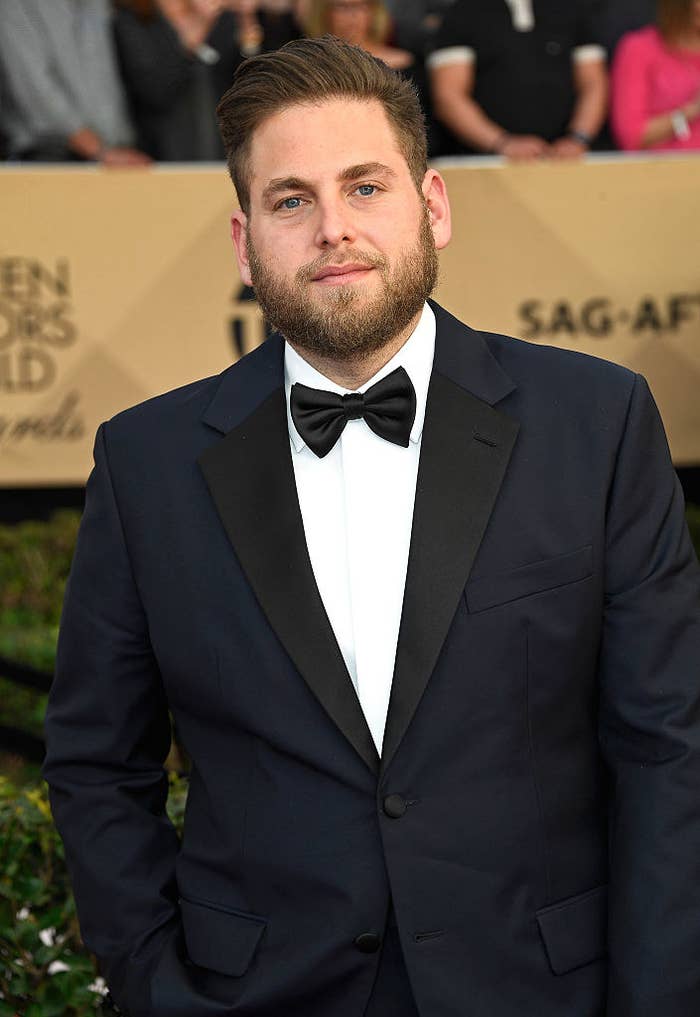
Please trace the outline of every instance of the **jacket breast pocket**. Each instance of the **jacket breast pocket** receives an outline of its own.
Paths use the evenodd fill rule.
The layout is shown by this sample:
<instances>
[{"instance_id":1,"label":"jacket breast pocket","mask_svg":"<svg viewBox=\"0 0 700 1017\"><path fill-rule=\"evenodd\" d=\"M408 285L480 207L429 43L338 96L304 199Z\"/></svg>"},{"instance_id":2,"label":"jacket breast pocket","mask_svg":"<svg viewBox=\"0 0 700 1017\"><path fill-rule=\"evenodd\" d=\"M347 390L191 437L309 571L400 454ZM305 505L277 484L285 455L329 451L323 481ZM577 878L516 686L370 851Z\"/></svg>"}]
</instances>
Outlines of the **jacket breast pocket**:
<instances>
[{"instance_id":1,"label":"jacket breast pocket","mask_svg":"<svg viewBox=\"0 0 700 1017\"><path fill-rule=\"evenodd\" d=\"M561 975L601 958L606 952L607 926L607 905L608 895L606 886L601 886L541 909L536 912L537 922L553 974Z\"/></svg>"},{"instance_id":2,"label":"jacket breast pocket","mask_svg":"<svg viewBox=\"0 0 700 1017\"><path fill-rule=\"evenodd\" d=\"M186 948L190 959L194 964L228 976L242 976L249 967L267 924L265 919L259 916L213 904L181 897L180 904Z\"/></svg>"},{"instance_id":3,"label":"jacket breast pocket","mask_svg":"<svg viewBox=\"0 0 700 1017\"><path fill-rule=\"evenodd\" d=\"M465 599L469 613L474 613L578 582L592 575L593 563L592 547L588 545L572 552L521 566L513 570L474 578L465 586Z\"/></svg>"}]
</instances>

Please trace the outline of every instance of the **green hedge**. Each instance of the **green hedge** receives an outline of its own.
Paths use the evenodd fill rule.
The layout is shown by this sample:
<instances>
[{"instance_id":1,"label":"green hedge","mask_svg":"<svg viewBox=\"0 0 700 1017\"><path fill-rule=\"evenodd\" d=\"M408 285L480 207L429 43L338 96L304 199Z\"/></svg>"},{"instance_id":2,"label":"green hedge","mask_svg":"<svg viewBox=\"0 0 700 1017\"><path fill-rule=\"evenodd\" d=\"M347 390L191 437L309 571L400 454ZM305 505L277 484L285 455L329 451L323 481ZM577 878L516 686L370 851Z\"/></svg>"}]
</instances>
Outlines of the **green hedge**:
<instances>
[{"instance_id":1,"label":"green hedge","mask_svg":"<svg viewBox=\"0 0 700 1017\"><path fill-rule=\"evenodd\" d=\"M686 509L686 516L689 528L691 538L698 556L700 559L700 505L694 504L689 504Z\"/></svg>"},{"instance_id":2,"label":"green hedge","mask_svg":"<svg viewBox=\"0 0 700 1017\"><path fill-rule=\"evenodd\" d=\"M27 521L13 526L0 526L0 656L51 673L54 667L56 640L63 596L80 520L80 512L66 510L55 513L48 522ZM0 671L0 724L20 729L41 738L46 699L44 694L13 684ZM17 781L38 776L37 767L29 767L21 760L3 756L0 760L0 771L10 775Z\"/></svg>"},{"instance_id":3,"label":"green hedge","mask_svg":"<svg viewBox=\"0 0 700 1017\"><path fill-rule=\"evenodd\" d=\"M94 961L82 944L61 841L54 828L44 784L18 790L6 778L0 777L0 1017L86 1017L107 1013L101 1005L105 987L98 975ZM177 829L181 832L187 784L172 774L168 811Z\"/></svg>"},{"instance_id":4,"label":"green hedge","mask_svg":"<svg viewBox=\"0 0 700 1017\"><path fill-rule=\"evenodd\" d=\"M38 668L52 669L56 635L66 581L75 544L80 517L79 512L66 510L55 513L48 522L27 521L13 526L0 526L0 654L14 657Z\"/></svg>"}]
</instances>

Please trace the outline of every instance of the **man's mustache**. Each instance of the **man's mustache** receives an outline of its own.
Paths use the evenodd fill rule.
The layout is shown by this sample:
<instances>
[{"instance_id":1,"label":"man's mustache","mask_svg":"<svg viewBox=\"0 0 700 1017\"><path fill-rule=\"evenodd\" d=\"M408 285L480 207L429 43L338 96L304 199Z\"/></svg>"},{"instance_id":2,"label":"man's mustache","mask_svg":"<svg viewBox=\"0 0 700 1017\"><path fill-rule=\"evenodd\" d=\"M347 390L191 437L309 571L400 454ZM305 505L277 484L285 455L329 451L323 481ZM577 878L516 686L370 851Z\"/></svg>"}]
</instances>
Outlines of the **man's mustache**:
<instances>
[{"instance_id":1,"label":"man's mustache","mask_svg":"<svg viewBox=\"0 0 700 1017\"><path fill-rule=\"evenodd\" d=\"M296 278L299 283L310 283L320 272L329 267L337 267L347 264L360 264L368 268L377 269L385 269L389 263L384 256L360 251L345 251L342 257L327 255L318 258L297 270Z\"/></svg>"}]
</instances>

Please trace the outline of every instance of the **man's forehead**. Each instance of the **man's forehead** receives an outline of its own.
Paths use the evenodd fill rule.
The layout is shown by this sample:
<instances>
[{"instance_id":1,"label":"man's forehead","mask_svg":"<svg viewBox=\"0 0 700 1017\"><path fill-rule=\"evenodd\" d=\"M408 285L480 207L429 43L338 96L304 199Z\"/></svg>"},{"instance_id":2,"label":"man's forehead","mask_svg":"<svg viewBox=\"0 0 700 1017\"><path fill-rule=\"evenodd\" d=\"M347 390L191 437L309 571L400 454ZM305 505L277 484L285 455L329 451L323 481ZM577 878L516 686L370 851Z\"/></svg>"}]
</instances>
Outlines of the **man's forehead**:
<instances>
[{"instance_id":1,"label":"man's forehead","mask_svg":"<svg viewBox=\"0 0 700 1017\"><path fill-rule=\"evenodd\" d=\"M339 179L349 167L364 165L384 166L398 174L405 161L394 129L381 103L377 100L335 98L319 103L307 103L291 105L265 119L252 135L250 167L252 179L264 187L271 179L283 176L336 175Z\"/></svg>"}]
</instances>

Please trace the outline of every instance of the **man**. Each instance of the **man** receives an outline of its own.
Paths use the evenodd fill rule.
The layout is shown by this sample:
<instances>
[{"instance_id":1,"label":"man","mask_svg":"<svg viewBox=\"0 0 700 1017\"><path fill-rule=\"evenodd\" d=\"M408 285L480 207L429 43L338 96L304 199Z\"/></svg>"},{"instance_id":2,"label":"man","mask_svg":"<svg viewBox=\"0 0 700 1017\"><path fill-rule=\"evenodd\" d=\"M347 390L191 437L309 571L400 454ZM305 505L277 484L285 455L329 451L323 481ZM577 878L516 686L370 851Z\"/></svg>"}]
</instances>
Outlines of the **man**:
<instances>
[{"instance_id":1,"label":"man","mask_svg":"<svg viewBox=\"0 0 700 1017\"><path fill-rule=\"evenodd\" d=\"M114 166L147 165L151 159L133 147L134 134L117 68L111 33L111 8L107 0L0 0L0 76L3 80L2 130L8 135L10 154L15 159L38 161L90 160Z\"/></svg>"},{"instance_id":2,"label":"man","mask_svg":"<svg viewBox=\"0 0 700 1017\"><path fill-rule=\"evenodd\" d=\"M218 112L240 205L231 222L240 271L281 333L223 373L127 411L101 427L62 625L57 676L48 713L47 777L73 877L84 939L100 960L118 1004L135 1017L594 1017L692 1017L700 1004L700 719L698 574L661 425L644 380L615 365L468 329L427 298L436 280L436 254L450 239L449 205L442 177L427 167L421 113L411 87L366 53L333 39L301 41L244 63ZM170 707L193 764L182 845L164 815Z\"/></svg>"},{"instance_id":3,"label":"man","mask_svg":"<svg viewBox=\"0 0 700 1017\"><path fill-rule=\"evenodd\" d=\"M602 128L607 110L607 79L604 50L599 43L598 0L462 0L458 0L446 15L429 60L435 115L453 136L451 152L500 154L513 161L546 158L576 158L584 155Z\"/></svg>"}]
</instances>

